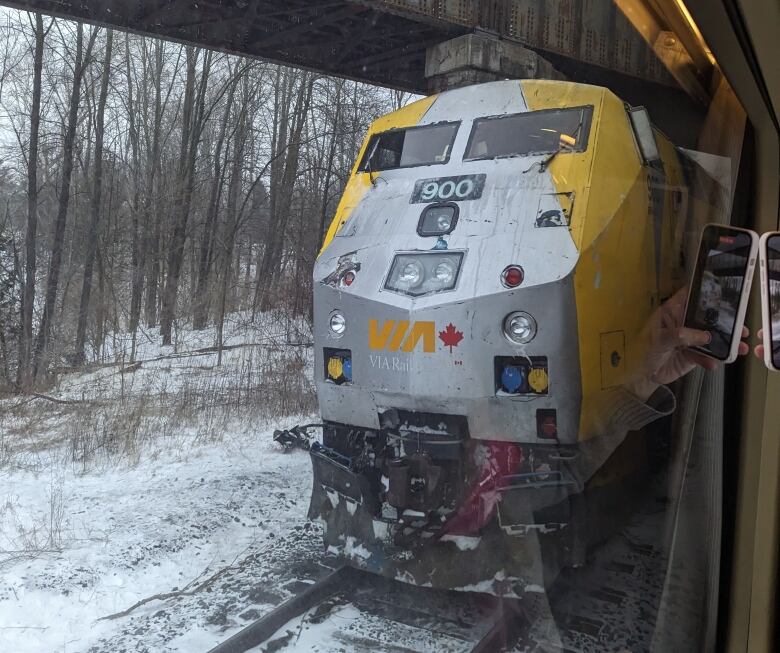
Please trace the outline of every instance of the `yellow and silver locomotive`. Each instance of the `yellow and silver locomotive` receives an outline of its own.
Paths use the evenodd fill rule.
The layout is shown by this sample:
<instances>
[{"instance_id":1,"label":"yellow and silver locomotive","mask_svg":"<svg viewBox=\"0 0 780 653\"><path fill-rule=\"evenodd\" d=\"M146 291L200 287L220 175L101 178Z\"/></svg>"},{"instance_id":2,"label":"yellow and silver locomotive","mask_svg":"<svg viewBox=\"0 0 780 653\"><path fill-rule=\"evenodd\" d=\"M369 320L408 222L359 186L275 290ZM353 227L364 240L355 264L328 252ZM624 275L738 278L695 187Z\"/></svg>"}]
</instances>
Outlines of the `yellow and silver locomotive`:
<instances>
[{"instance_id":1,"label":"yellow and silver locomotive","mask_svg":"<svg viewBox=\"0 0 780 653\"><path fill-rule=\"evenodd\" d=\"M603 470L585 477L577 471L585 445L600 434L602 410L641 356L636 339L652 312L683 283L682 254L688 199L683 157L649 122L643 110L632 110L606 88L558 81L501 81L452 90L416 102L373 122L328 233L314 272L315 374L324 429L322 442L311 449L315 477L309 517L324 520L326 545L360 567L420 584L506 593L519 591L539 577L540 565L554 567L580 562L595 525L586 496L615 479ZM617 466L624 476L639 457L628 452ZM547 553L539 560L539 541Z\"/></svg>"}]
</instances>

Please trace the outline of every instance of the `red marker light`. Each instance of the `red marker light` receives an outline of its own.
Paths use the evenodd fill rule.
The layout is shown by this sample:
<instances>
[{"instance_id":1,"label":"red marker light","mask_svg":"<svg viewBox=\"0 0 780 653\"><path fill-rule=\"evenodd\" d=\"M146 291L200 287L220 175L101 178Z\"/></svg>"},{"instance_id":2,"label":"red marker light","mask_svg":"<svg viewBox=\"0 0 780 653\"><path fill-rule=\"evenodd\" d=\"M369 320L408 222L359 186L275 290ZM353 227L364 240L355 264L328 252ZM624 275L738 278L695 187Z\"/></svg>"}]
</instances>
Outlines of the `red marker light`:
<instances>
[{"instance_id":1,"label":"red marker light","mask_svg":"<svg viewBox=\"0 0 780 653\"><path fill-rule=\"evenodd\" d=\"M343 285L348 287L351 286L355 279L355 275L353 271L348 271L342 276L341 281Z\"/></svg>"},{"instance_id":2,"label":"red marker light","mask_svg":"<svg viewBox=\"0 0 780 653\"><path fill-rule=\"evenodd\" d=\"M510 265L503 270L501 277L502 284L506 287L511 288L519 286L524 281L524 273L522 267L515 265Z\"/></svg>"},{"instance_id":3,"label":"red marker light","mask_svg":"<svg viewBox=\"0 0 780 653\"><path fill-rule=\"evenodd\" d=\"M557 439L558 435L557 418L557 413L555 409L539 409L536 411L537 431L537 437L544 439Z\"/></svg>"}]
</instances>

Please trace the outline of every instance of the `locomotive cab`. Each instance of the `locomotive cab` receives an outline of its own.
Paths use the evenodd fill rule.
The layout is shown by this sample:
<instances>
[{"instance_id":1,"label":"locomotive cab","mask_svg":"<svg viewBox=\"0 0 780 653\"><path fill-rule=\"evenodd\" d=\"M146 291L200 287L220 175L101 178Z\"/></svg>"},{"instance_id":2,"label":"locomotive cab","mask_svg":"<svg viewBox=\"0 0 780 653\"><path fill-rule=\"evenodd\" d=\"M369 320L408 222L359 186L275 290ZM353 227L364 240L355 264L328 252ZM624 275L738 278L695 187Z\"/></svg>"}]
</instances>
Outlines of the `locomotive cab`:
<instances>
[{"instance_id":1,"label":"locomotive cab","mask_svg":"<svg viewBox=\"0 0 780 653\"><path fill-rule=\"evenodd\" d=\"M642 358L642 330L654 310L682 284L688 197L683 158L663 135L643 125L614 94L604 88L559 81L501 81L454 90L420 100L376 121L367 135L314 270L315 377L324 426L323 441L312 449L314 484L309 516L324 520L326 544L356 565L413 582L506 593L539 580L544 571L532 544L552 537L556 553L545 556L544 565L576 564L583 554L584 511L577 512L586 486L603 484L602 459L582 455L589 442L604 442L605 416ZM462 563L478 548L508 540L502 555L480 556L480 564ZM622 456L622 476L629 476L638 457Z\"/></svg>"}]
</instances>

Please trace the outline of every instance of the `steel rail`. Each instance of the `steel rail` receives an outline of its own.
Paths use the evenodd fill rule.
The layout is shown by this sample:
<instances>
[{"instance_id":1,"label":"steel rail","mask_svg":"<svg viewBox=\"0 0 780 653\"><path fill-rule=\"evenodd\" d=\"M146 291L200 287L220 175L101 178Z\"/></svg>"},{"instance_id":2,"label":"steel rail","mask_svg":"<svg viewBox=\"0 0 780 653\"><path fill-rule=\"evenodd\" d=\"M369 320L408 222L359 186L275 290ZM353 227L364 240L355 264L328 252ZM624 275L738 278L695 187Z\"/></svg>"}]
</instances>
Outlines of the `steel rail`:
<instances>
[{"instance_id":1,"label":"steel rail","mask_svg":"<svg viewBox=\"0 0 780 653\"><path fill-rule=\"evenodd\" d=\"M207 653L242 653L261 644L271 637L292 619L303 614L340 591L350 588L358 579L360 572L348 566L342 566L315 583L299 594L289 599L268 613L212 649Z\"/></svg>"},{"instance_id":2,"label":"steel rail","mask_svg":"<svg viewBox=\"0 0 780 653\"><path fill-rule=\"evenodd\" d=\"M268 641L289 621L306 613L338 593L353 591L361 582L372 579L372 574L345 565L335 570L300 593L284 602L228 639L211 649L208 653L243 653ZM486 631L470 650L471 653L493 653L510 648L519 637L522 627L526 623L521 608L521 601L516 599L497 599L495 615Z\"/></svg>"}]
</instances>

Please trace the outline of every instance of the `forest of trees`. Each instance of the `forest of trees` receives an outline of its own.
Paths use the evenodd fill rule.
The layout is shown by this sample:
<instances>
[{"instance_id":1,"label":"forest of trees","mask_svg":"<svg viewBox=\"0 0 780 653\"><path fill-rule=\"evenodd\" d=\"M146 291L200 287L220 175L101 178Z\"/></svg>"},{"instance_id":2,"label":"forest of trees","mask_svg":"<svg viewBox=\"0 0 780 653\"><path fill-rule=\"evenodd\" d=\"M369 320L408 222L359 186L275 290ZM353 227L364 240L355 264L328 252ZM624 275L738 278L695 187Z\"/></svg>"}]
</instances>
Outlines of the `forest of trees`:
<instances>
[{"instance_id":1,"label":"forest of trees","mask_svg":"<svg viewBox=\"0 0 780 653\"><path fill-rule=\"evenodd\" d=\"M129 361L134 359L137 336L154 331L169 345L177 326L198 329L221 324L226 313L243 309L254 317L272 308L306 316L310 309L312 265L369 121L406 101L403 94L230 55L6 9L0 16L0 391L26 391L45 383L52 370L101 360L108 333L132 333Z\"/></svg>"}]
</instances>

